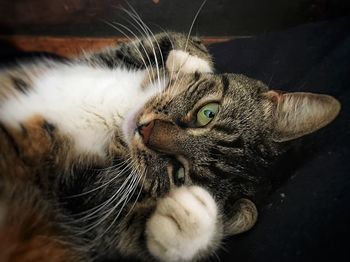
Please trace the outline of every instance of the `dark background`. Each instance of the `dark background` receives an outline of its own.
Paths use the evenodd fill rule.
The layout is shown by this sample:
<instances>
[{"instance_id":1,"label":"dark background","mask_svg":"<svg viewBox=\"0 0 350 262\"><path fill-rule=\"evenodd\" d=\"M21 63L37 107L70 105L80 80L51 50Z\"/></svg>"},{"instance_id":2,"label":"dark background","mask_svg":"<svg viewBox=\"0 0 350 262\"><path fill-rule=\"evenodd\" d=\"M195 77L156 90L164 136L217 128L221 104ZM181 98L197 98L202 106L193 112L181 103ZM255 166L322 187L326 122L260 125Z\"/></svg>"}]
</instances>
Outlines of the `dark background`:
<instances>
[{"instance_id":1,"label":"dark background","mask_svg":"<svg viewBox=\"0 0 350 262\"><path fill-rule=\"evenodd\" d=\"M350 16L331 20L305 24L281 31L261 34L250 38L236 39L225 43L213 44L210 49L214 55L217 71L241 73L260 80L268 84L271 89L278 89L286 91L309 92L330 94L337 98L342 104L341 112L334 122L317 132L297 141L297 147L284 156L281 162L271 170L281 179L276 185L276 191L272 193L260 209L257 225L250 231L230 238L225 245L227 251L222 250L220 254L221 261L252 261L256 262L273 261L279 262L288 261L350 261L350 229L349 225L350 219Z\"/></svg>"}]
</instances>

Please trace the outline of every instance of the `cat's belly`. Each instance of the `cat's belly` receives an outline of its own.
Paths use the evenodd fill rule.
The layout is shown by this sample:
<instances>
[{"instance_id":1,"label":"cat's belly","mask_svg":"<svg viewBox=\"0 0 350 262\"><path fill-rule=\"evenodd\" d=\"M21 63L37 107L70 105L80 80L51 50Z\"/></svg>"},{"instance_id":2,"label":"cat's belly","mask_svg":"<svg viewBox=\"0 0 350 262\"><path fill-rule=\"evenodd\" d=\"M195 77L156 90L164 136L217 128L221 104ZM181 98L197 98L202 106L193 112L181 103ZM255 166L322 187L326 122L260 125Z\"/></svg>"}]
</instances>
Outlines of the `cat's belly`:
<instances>
[{"instance_id":1,"label":"cat's belly","mask_svg":"<svg viewBox=\"0 0 350 262\"><path fill-rule=\"evenodd\" d=\"M80 153L97 154L104 157L106 147L116 130L121 127L123 121L128 113L136 108L141 108L148 99L163 88L156 85L146 88L140 87L147 76L147 70L129 70L121 68L114 69L100 68L95 68L85 65L60 65L46 69L32 77L31 88L26 92L17 92L0 104L0 122L7 126L19 129L22 124L34 117L40 116L53 125L62 133L67 136L73 141L75 149Z\"/></svg>"}]
</instances>

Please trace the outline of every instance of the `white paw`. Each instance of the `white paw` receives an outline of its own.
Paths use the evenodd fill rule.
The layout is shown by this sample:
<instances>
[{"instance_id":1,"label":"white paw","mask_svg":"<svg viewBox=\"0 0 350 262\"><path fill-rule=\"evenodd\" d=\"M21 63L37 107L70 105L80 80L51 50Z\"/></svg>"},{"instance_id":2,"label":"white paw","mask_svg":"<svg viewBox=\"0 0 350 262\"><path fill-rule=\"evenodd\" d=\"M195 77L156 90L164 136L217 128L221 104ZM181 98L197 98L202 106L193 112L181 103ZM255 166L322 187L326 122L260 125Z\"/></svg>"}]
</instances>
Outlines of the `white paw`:
<instances>
[{"instance_id":1,"label":"white paw","mask_svg":"<svg viewBox=\"0 0 350 262\"><path fill-rule=\"evenodd\" d=\"M177 72L179 71L185 73L193 73L197 71L203 73L211 73L212 69L209 63L206 61L196 56L193 56L186 52L181 50L172 50L169 54L167 59L166 64L167 69L171 72Z\"/></svg>"},{"instance_id":2,"label":"white paw","mask_svg":"<svg viewBox=\"0 0 350 262\"><path fill-rule=\"evenodd\" d=\"M205 190L197 186L183 187L173 190L169 195L158 202L155 212L146 224L147 245L150 252L153 256L162 261L187 261L192 259L199 255L201 251L205 252L205 250L212 246L217 232L217 206L210 194Z\"/></svg>"}]
</instances>

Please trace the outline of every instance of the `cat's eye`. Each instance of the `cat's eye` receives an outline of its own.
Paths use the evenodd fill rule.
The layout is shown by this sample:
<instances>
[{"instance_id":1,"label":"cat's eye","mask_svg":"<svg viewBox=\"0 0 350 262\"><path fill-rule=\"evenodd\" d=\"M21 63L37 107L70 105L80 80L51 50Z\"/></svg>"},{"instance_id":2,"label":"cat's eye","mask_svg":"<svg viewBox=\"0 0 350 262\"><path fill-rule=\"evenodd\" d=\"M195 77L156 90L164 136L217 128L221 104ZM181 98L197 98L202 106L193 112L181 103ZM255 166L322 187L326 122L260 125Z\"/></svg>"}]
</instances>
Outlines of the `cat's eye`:
<instances>
[{"instance_id":1,"label":"cat's eye","mask_svg":"<svg viewBox=\"0 0 350 262\"><path fill-rule=\"evenodd\" d=\"M196 121L196 126L201 127L205 126L211 122L214 118L216 115L219 109L219 104L217 103L209 103L204 106L198 111Z\"/></svg>"}]
</instances>

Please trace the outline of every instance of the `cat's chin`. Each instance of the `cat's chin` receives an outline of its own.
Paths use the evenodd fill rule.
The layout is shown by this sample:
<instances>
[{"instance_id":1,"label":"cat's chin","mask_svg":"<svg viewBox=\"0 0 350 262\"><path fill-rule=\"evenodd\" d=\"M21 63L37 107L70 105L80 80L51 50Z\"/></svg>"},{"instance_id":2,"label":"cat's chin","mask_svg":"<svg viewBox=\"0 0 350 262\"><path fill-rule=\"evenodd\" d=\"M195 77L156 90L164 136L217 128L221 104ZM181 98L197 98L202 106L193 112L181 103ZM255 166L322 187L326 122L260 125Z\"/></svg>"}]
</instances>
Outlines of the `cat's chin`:
<instances>
[{"instance_id":1,"label":"cat's chin","mask_svg":"<svg viewBox=\"0 0 350 262\"><path fill-rule=\"evenodd\" d=\"M137 130L136 119L141 109L136 109L129 112L128 112L123 121L122 126L122 132L124 139L127 143L130 146L132 143L132 141L137 133L138 133Z\"/></svg>"}]
</instances>

